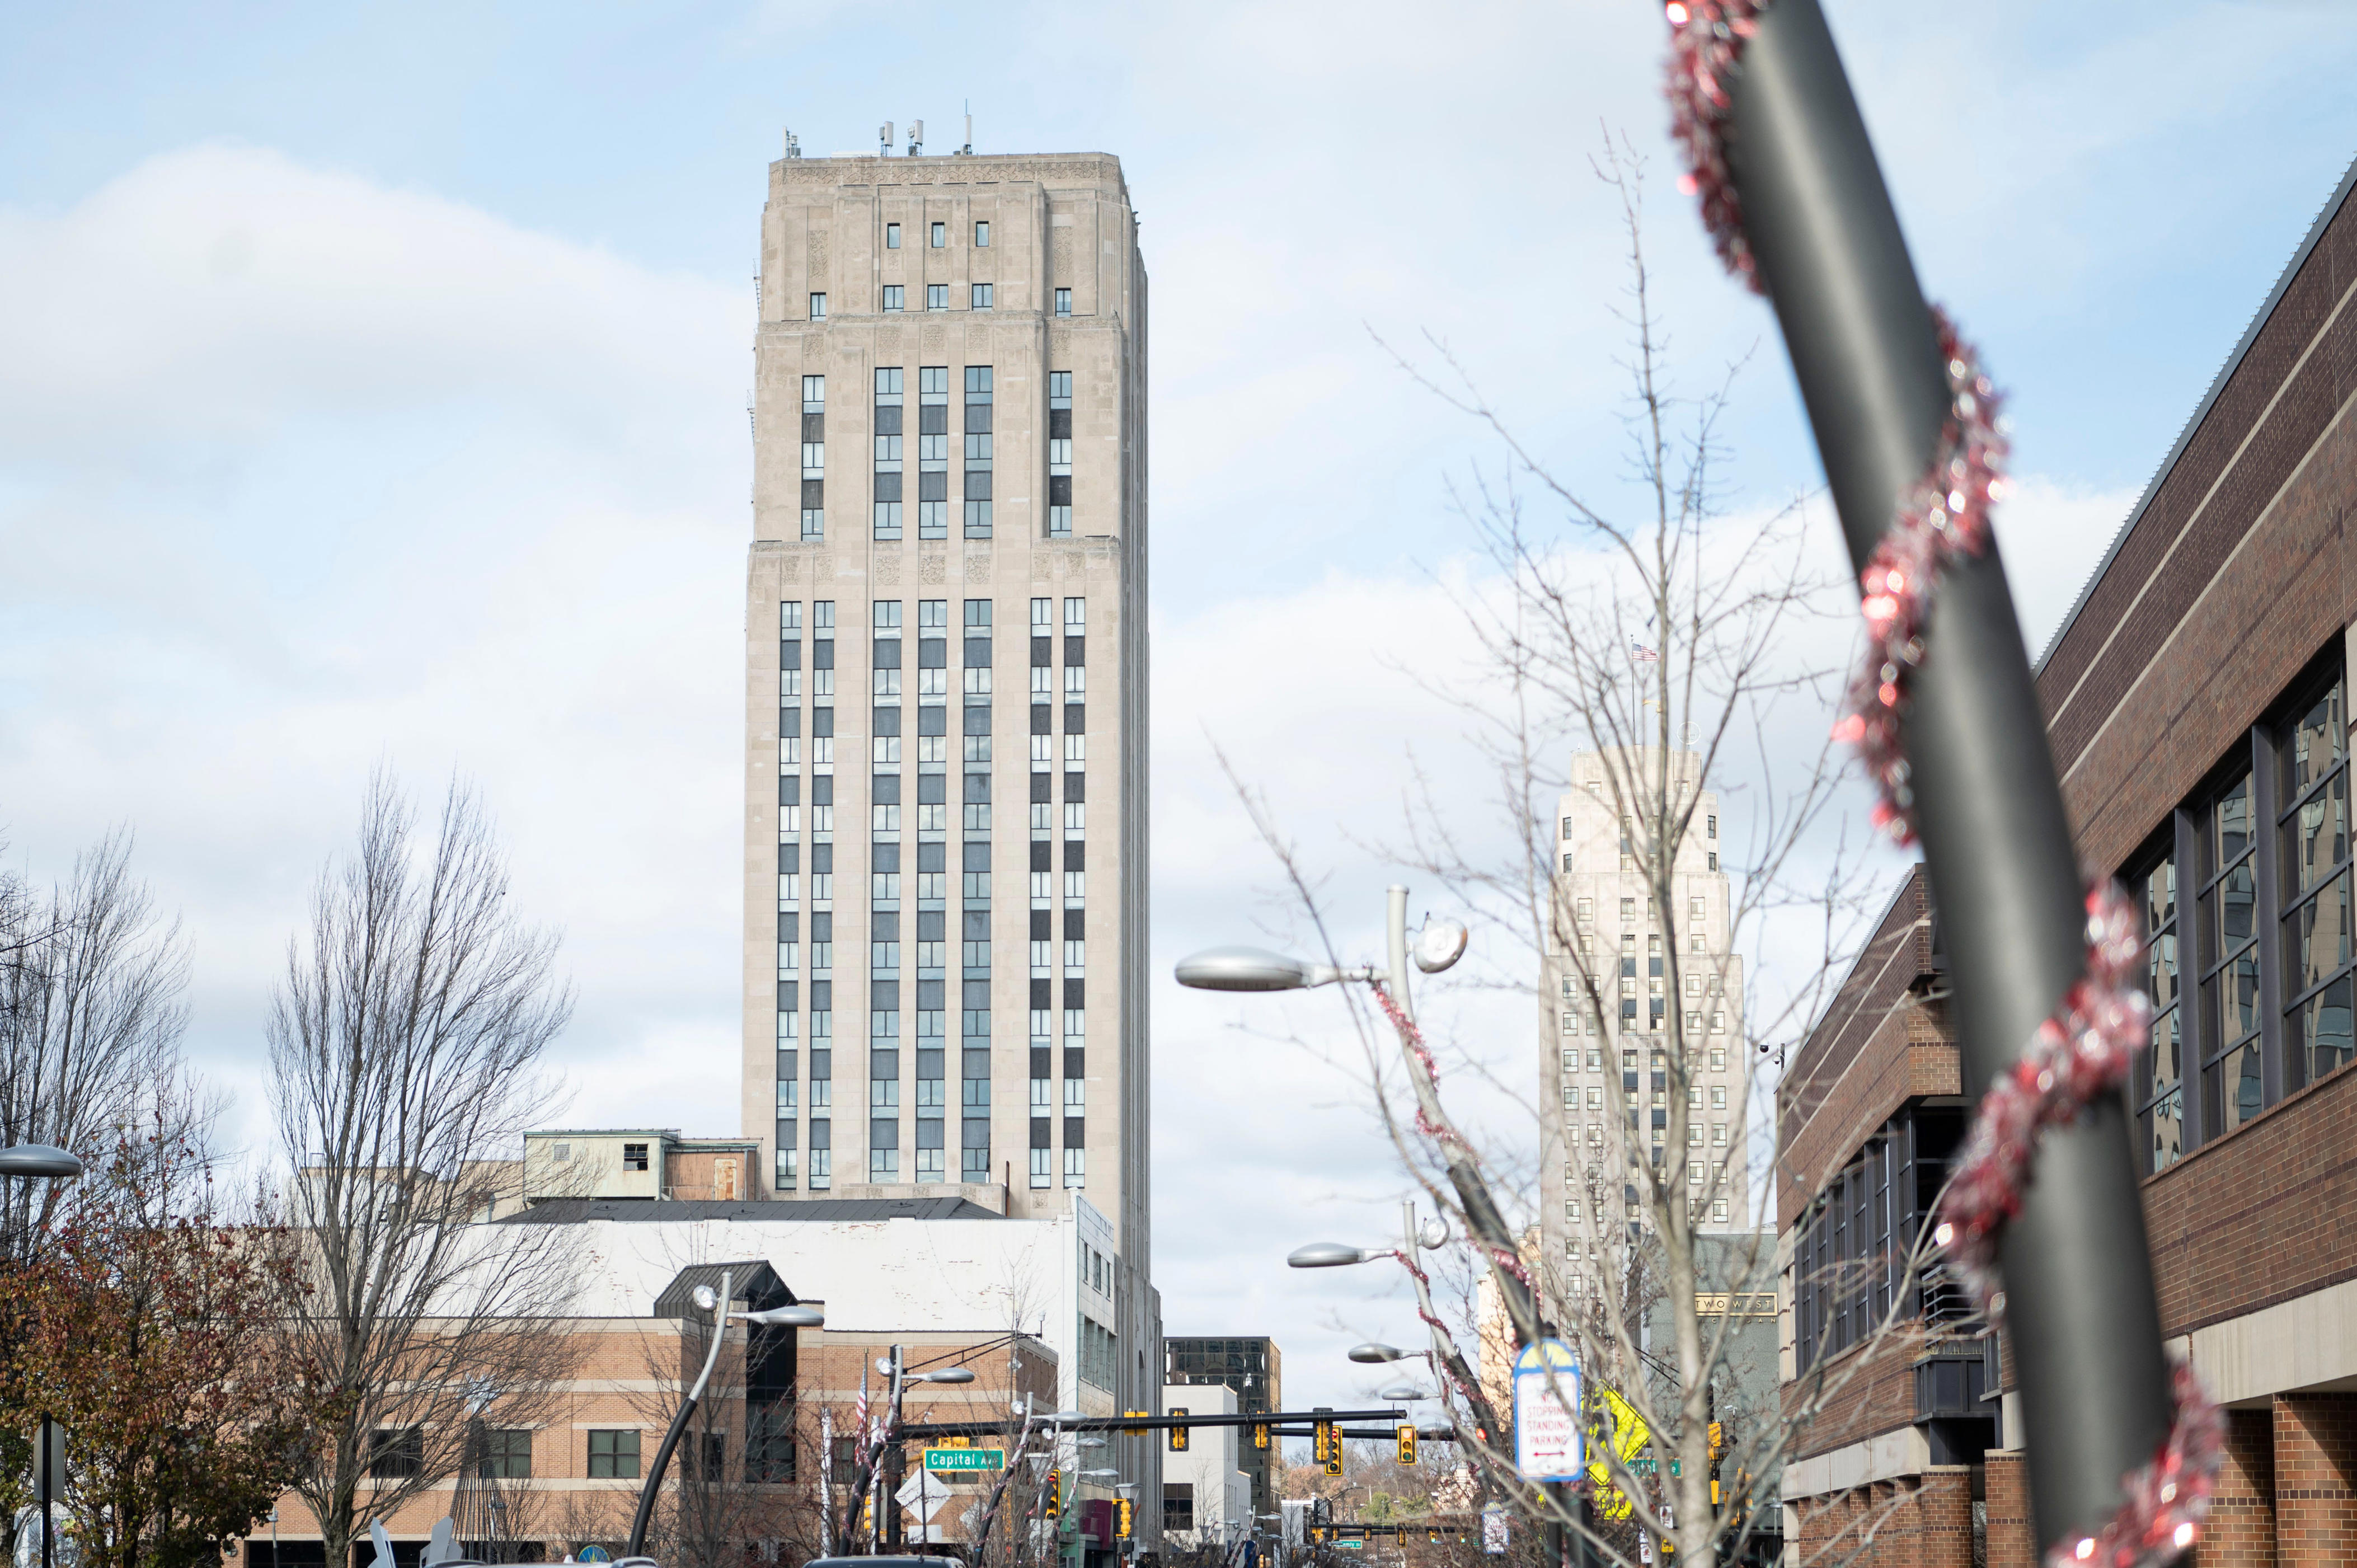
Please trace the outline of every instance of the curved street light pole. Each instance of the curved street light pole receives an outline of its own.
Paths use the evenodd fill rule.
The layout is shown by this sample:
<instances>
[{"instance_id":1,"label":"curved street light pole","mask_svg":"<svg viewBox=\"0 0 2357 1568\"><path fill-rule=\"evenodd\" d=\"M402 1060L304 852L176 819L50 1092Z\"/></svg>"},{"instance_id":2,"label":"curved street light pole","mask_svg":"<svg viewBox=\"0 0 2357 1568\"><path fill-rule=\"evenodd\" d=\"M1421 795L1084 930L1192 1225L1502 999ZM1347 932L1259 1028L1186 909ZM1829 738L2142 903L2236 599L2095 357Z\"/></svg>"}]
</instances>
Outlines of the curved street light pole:
<instances>
[{"instance_id":1,"label":"curved street light pole","mask_svg":"<svg viewBox=\"0 0 2357 1568\"><path fill-rule=\"evenodd\" d=\"M716 1365L726 1329L733 1275L724 1271L718 1295L710 1306L714 1316L712 1339L703 1369L676 1412L645 1478L628 1542L627 1556L640 1556L656 1498L669 1462L690 1418L698 1405Z\"/></svg>"}]
</instances>

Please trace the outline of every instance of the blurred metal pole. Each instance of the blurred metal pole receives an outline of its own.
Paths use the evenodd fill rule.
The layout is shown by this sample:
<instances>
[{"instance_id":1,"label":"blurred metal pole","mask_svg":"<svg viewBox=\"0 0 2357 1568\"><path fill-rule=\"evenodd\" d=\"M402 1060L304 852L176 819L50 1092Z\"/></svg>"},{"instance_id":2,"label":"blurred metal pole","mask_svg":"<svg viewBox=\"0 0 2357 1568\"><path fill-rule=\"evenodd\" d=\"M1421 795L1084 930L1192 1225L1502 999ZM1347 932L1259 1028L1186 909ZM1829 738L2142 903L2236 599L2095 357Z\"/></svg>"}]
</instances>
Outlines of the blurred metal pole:
<instances>
[{"instance_id":1,"label":"blurred metal pole","mask_svg":"<svg viewBox=\"0 0 2357 1568\"><path fill-rule=\"evenodd\" d=\"M1725 144L1749 242L1779 318L1854 564L1862 568L1907 489L1926 472L1950 403L1935 330L1842 64L1816 0L1773 0L1744 51ZM1938 591L1905 737L1930 884L1940 909L1967 1093L1977 1096L2009 1066L2083 968L2084 914L2076 855L2005 573L1993 547L1949 574ZM2034 1520L2040 1549L2097 1530L2122 1503L2121 1479L2153 1458L2169 1423L2169 1383L2126 1110L2114 1094L2078 1124L2046 1133L2024 1208L2001 1240L2007 1316L2018 1370Z\"/></svg>"}]
</instances>

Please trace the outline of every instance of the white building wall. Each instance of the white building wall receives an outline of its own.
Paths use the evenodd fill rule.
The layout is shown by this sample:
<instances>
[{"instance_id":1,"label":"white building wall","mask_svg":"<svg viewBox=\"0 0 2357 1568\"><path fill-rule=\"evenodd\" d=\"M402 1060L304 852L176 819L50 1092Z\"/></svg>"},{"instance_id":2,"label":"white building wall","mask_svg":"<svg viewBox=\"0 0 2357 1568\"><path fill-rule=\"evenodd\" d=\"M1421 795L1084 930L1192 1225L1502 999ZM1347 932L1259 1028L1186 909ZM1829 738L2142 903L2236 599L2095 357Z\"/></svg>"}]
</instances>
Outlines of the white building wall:
<instances>
[{"instance_id":1,"label":"white building wall","mask_svg":"<svg viewBox=\"0 0 2357 1568\"><path fill-rule=\"evenodd\" d=\"M1187 1452L1164 1454L1163 1484L1166 1489L1174 1482L1191 1486L1195 1520L1193 1531L1174 1537L1174 1543L1192 1546L1230 1544L1250 1530L1251 1481L1239 1468L1243 1427L1192 1429ZM1165 1384L1161 1394L1164 1412L1183 1408L1191 1414L1235 1414L1239 1408L1234 1391L1222 1385Z\"/></svg>"}]
</instances>

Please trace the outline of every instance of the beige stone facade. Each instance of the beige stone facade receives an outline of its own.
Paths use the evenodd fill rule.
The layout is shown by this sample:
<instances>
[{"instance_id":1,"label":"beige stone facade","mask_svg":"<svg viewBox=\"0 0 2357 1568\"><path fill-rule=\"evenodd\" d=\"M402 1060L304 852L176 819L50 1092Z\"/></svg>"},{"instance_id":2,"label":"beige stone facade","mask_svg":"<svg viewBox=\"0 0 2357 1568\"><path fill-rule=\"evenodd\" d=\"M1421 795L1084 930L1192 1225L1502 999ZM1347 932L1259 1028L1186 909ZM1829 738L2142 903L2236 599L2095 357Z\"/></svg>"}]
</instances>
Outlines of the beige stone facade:
<instances>
[{"instance_id":1,"label":"beige stone facade","mask_svg":"<svg viewBox=\"0 0 2357 1568\"><path fill-rule=\"evenodd\" d=\"M1676 907L1663 911L1648 884L1639 828L1616 811L1604 756L1587 752L1572 758L1572 787L1558 801L1555 882L1563 931L1552 932L1542 994L1543 1169L1551 1179L1541 1216L1546 1269L1571 1294L1591 1292L1618 1274L1613 1261L1624 1232L1624 1179L1632 1161L1652 1160L1668 1171L1668 1142L1684 1133L1688 1192L1702 1229L1733 1231L1749 1228L1742 959L1730 950L1729 879L1722 867L1717 794L1702 790L1673 871ZM1674 793L1689 797L1702 765L1696 754L1677 751L1668 760ZM1690 1076L1681 1107L1669 1103L1676 1089L1663 1056L1681 1040ZM1655 778L1652 752L1612 761L1613 773Z\"/></svg>"},{"instance_id":2,"label":"beige stone facade","mask_svg":"<svg viewBox=\"0 0 2357 1568\"><path fill-rule=\"evenodd\" d=\"M754 521L748 575L743 1127L761 1142L760 1188L780 1197L957 1195L1019 1218L1060 1210L1071 1187L1115 1219L1125 1270L1146 1260L1146 277L1118 160L1077 156L786 158L772 166L763 225Z\"/></svg>"}]
</instances>

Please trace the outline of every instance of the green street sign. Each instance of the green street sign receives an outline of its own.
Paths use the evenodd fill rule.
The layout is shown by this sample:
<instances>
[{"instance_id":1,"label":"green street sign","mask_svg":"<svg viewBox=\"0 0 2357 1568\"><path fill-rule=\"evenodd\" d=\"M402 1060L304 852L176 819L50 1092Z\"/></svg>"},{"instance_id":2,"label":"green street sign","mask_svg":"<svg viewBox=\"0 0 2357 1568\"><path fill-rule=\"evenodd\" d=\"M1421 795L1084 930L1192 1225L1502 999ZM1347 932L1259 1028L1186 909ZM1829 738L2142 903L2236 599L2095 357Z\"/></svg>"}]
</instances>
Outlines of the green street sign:
<instances>
[{"instance_id":1,"label":"green street sign","mask_svg":"<svg viewBox=\"0 0 2357 1568\"><path fill-rule=\"evenodd\" d=\"M962 1448L929 1447L924 1452L924 1468L931 1472L985 1472L1004 1469L1006 1451L1002 1448Z\"/></svg>"},{"instance_id":2,"label":"green street sign","mask_svg":"<svg viewBox=\"0 0 2357 1568\"><path fill-rule=\"evenodd\" d=\"M1344 1539L1337 1541L1334 1544L1340 1549L1351 1550L1363 1550L1366 1542L1361 1539Z\"/></svg>"}]
</instances>

